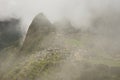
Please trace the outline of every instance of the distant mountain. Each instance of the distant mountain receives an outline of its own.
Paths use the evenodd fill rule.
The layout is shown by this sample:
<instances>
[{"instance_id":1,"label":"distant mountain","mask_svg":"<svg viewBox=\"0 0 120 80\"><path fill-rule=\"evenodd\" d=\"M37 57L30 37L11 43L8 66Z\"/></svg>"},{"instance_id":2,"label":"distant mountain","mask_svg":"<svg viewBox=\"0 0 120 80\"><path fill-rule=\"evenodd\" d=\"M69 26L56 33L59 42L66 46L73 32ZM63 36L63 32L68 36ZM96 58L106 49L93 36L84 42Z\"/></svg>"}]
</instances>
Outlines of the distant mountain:
<instances>
[{"instance_id":1,"label":"distant mountain","mask_svg":"<svg viewBox=\"0 0 120 80\"><path fill-rule=\"evenodd\" d=\"M36 16L35 17L32 22L30 26L26 35L26 37L23 44L21 51L29 51L27 52L35 51L39 49L40 49L40 45L43 39L52 32L54 31L54 27L53 26L43 13L41 13Z\"/></svg>"},{"instance_id":2,"label":"distant mountain","mask_svg":"<svg viewBox=\"0 0 120 80\"><path fill-rule=\"evenodd\" d=\"M22 36L21 32L20 31L20 21L21 20L17 19L11 18L13 19L3 20L5 21L0 21L0 50L11 45L12 44L13 46L13 43L16 43L14 42L19 41ZM17 44L18 46L18 43Z\"/></svg>"},{"instance_id":3,"label":"distant mountain","mask_svg":"<svg viewBox=\"0 0 120 80\"><path fill-rule=\"evenodd\" d=\"M81 31L81 29L77 28L71 24L73 23L70 22L70 20L64 19L61 20L54 23L54 24L58 30L59 31L63 33L63 34L68 36L69 35L75 35L80 33Z\"/></svg>"}]
</instances>

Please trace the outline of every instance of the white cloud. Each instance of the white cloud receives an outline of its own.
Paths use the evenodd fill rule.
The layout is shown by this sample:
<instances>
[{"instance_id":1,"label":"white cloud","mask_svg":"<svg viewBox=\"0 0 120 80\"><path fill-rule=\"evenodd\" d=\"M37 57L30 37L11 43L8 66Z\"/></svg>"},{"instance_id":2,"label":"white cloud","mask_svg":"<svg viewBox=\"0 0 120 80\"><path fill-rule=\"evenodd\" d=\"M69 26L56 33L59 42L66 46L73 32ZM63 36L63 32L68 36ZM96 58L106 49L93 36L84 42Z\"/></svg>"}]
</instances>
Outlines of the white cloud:
<instances>
[{"instance_id":1,"label":"white cloud","mask_svg":"<svg viewBox=\"0 0 120 80\"><path fill-rule=\"evenodd\" d=\"M113 10L120 11L119 6L120 1L118 0L0 0L0 18L3 17L13 16L22 17L24 23L28 25L29 25L34 16L39 13L42 12L48 17L48 19L52 21L53 22L62 18L62 17L66 17L66 18L70 19L73 24L74 25L79 27L82 26L85 28L86 25L88 27L91 23L91 19L98 15L102 14L104 11L109 12L109 10Z\"/></svg>"}]
</instances>

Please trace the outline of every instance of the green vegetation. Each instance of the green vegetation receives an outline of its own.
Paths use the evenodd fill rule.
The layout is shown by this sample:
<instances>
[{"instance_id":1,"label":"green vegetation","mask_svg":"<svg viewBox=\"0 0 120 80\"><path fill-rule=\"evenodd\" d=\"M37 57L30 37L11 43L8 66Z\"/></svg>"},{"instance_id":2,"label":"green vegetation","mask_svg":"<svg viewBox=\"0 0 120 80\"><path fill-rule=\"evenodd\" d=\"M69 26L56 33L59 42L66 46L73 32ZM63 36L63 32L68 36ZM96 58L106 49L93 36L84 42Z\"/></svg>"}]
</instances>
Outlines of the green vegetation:
<instances>
[{"instance_id":1,"label":"green vegetation","mask_svg":"<svg viewBox=\"0 0 120 80\"><path fill-rule=\"evenodd\" d=\"M19 41L14 41L14 43L0 51L0 80L120 80L120 58L119 54L109 53L105 47L104 49L104 44L101 46L102 43L99 44L99 40L101 43L101 40L95 38L97 36L92 33L85 31L87 32L82 32L79 30L73 28L72 26L65 29L64 27L59 29L54 27L54 25L49 22L45 17L43 14L35 17L36 18L31 25L29 29L25 39L23 43L24 44L20 46L18 45ZM65 26L69 26L72 24L67 24ZM68 30L68 32L65 31Z\"/></svg>"},{"instance_id":2,"label":"green vegetation","mask_svg":"<svg viewBox=\"0 0 120 80\"><path fill-rule=\"evenodd\" d=\"M53 70L54 72L55 67L58 67L58 63L59 65L61 61L65 59L65 54L68 54L66 53L63 54L61 53L57 50L51 50L50 52L48 51L42 51L41 53L33 54L27 58L21 63L17 65L15 65L17 66L11 69L13 70L9 70L11 71L6 73L8 75L4 75L3 80L4 78L8 80L8 79L13 80L17 80L15 79L20 80L27 80L25 79L30 80L35 80L36 78L41 76L42 77L41 75L47 75L47 73Z\"/></svg>"}]
</instances>

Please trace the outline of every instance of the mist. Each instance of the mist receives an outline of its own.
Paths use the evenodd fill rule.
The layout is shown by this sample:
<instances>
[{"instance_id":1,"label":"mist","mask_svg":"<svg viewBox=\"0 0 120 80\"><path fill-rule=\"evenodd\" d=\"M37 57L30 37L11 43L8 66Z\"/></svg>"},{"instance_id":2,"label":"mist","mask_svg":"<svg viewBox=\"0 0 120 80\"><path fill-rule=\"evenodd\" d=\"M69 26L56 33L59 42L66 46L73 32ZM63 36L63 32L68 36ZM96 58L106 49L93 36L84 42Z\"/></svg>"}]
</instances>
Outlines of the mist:
<instances>
[{"instance_id":1,"label":"mist","mask_svg":"<svg viewBox=\"0 0 120 80\"><path fill-rule=\"evenodd\" d=\"M14 37L13 34L21 30L25 39L21 43L20 47L16 47L16 42L15 46L10 44L7 48L5 47L3 51L0 52L1 63L0 68L1 73L0 74L0 78L8 80L10 79L15 80L54 80L115 80L119 80L120 66L120 62L119 64L120 58L120 35L119 37L120 29L120 0L0 0L0 21L3 22L11 18L20 20L20 28L14 31L14 29L10 29L8 34L14 32L10 36ZM18 38L21 38L21 34L20 32L17 38L15 38L15 42ZM5 40L3 39L1 43L9 39L5 38ZM19 22L14 26L18 26ZM3 28L7 25L2 25ZM14 39L12 38L10 37L10 39Z\"/></svg>"},{"instance_id":2,"label":"mist","mask_svg":"<svg viewBox=\"0 0 120 80\"><path fill-rule=\"evenodd\" d=\"M0 0L0 16L1 18L10 17L18 17L23 19L23 24L26 25L22 27L26 29L27 29L35 15L41 12L43 12L48 18L51 22L54 22L59 20L63 18L69 19L74 26L80 28L85 29L91 26L92 26L93 20L94 19L102 15L106 15L112 13L112 17L114 15L118 16L120 12L119 5L119 0L105 0L107 1L101 0L90 0L92 1L86 0L50 0L52 1L48 0L29 0Z\"/></svg>"}]
</instances>

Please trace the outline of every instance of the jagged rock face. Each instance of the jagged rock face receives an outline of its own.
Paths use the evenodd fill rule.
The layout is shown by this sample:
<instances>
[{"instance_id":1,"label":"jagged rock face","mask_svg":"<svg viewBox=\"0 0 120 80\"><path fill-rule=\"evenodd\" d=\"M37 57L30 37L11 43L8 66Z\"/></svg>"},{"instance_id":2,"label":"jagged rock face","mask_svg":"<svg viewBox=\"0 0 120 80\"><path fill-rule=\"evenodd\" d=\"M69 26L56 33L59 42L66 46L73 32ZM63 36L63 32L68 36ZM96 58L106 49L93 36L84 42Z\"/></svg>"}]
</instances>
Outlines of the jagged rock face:
<instances>
[{"instance_id":1,"label":"jagged rock face","mask_svg":"<svg viewBox=\"0 0 120 80\"><path fill-rule=\"evenodd\" d=\"M26 37L24 41L23 46L21 50L22 51L29 51L29 52L38 50L40 47L40 45L43 39L53 31L54 31L54 30L53 26L45 16L41 13L42 14L38 14L33 20L28 30Z\"/></svg>"},{"instance_id":2,"label":"jagged rock face","mask_svg":"<svg viewBox=\"0 0 120 80\"><path fill-rule=\"evenodd\" d=\"M4 21L0 21L0 50L11 45L12 43L12 46L14 42L18 41L21 37L22 35L20 31L20 20L16 19L11 19Z\"/></svg>"}]
</instances>

